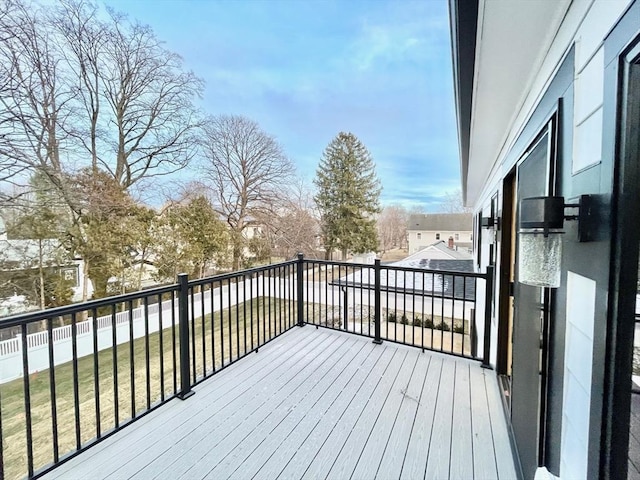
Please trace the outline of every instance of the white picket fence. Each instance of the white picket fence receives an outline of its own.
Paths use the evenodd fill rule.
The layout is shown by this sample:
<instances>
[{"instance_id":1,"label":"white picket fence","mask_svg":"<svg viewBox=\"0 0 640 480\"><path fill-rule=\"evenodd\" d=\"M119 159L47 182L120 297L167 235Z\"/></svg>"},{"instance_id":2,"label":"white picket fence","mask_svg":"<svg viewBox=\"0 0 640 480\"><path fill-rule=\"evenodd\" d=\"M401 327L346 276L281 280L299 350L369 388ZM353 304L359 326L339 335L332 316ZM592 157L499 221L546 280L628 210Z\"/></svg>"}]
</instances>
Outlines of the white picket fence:
<instances>
[{"instance_id":1,"label":"white picket fence","mask_svg":"<svg viewBox=\"0 0 640 480\"><path fill-rule=\"evenodd\" d=\"M272 297L281 298L282 283L273 279L264 282L260 276L256 278L228 286L220 287L205 291L203 300L200 293L193 294L193 302L189 302L189 315L196 318L263 295L263 287ZM18 337L0 342L0 384L23 377L22 337ZM127 310L115 313L116 345L131 341L130 318L133 324L133 340L145 336L145 306L139 306L130 312ZM47 331L26 335L29 374L49 369L49 336ZM171 328L173 317L177 326L179 302L176 297L173 316L171 310L171 300L162 302L162 315L159 314L160 303L148 304L148 333L154 333L162 329ZM72 325L52 329L54 366L60 365L73 360L72 333ZM93 335L93 317L76 324L76 345L78 358L94 354ZM113 347L112 315L97 317L97 351ZM293 292L286 291L289 297L295 296Z\"/></svg>"}]
</instances>

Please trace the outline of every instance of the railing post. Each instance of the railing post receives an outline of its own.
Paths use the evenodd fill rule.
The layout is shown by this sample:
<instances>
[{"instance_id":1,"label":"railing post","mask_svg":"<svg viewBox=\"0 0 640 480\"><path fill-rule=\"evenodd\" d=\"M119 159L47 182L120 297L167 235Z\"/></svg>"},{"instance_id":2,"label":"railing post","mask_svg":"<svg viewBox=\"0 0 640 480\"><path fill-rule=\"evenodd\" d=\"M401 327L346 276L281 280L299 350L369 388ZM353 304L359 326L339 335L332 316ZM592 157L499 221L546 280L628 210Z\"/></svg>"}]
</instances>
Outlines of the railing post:
<instances>
[{"instance_id":1,"label":"railing post","mask_svg":"<svg viewBox=\"0 0 640 480\"><path fill-rule=\"evenodd\" d=\"M304 257L303 253L298 253L297 270L297 315L298 319L297 325L301 327L305 325L304 318Z\"/></svg>"},{"instance_id":2,"label":"railing post","mask_svg":"<svg viewBox=\"0 0 640 480\"><path fill-rule=\"evenodd\" d=\"M378 344L382 344L381 335L381 281L380 276L381 268L380 259L375 259L374 264L374 338L373 343Z\"/></svg>"},{"instance_id":3,"label":"railing post","mask_svg":"<svg viewBox=\"0 0 640 480\"><path fill-rule=\"evenodd\" d=\"M189 300L188 293L188 274L178 274L178 280L179 288L178 292L179 296L179 336L180 358L180 382L181 388L177 398L184 400L196 393L191 389L190 366L189 343L189 324L188 319L189 313L188 304Z\"/></svg>"},{"instance_id":4,"label":"railing post","mask_svg":"<svg viewBox=\"0 0 640 480\"><path fill-rule=\"evenodd\" d=\"M486 269L485 295L484 330L483 353L482 367L485 368L491 369L490 360L490 356L491 322L493 293L494 265L488 265Z\"/></svg>"}]
</instances>

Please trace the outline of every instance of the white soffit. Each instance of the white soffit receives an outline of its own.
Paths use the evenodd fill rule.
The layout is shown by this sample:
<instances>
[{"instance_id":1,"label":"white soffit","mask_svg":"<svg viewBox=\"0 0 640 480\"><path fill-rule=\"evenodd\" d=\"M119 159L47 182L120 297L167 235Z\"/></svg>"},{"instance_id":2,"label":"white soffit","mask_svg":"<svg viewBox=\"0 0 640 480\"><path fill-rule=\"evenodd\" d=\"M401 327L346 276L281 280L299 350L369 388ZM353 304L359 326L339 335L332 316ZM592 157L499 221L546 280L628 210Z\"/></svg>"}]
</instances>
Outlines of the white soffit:
<instances>
[{"instance_id":1,"label":"white soffit","mask_svg":"<svg viewBox=\"0 0 640 480\"><path fill-rule=\"evenodd\" d=\"M495 162L519 109L546 54L571 0L538 1L526 0L481 0L479 10L470 142L469 165L467 183L467 203L472 205L478 200L488 176Z\"/></svg>"}]
</instances>

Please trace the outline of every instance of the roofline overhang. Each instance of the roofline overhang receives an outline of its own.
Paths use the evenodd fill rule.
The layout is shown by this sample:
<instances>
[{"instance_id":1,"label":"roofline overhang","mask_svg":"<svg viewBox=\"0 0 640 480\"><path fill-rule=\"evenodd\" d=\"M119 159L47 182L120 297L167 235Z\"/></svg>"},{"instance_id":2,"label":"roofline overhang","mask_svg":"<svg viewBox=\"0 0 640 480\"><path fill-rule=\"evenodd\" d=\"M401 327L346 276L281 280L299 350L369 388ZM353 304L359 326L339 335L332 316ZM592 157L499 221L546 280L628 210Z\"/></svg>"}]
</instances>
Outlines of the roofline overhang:
<instances>
[{"instance_id":1,"label":"roofline overhang","mask_svg":"<svg viewBox=\"0 0 640 480\"><path fill-rule=\"evenodd\" d=\"M466 206L467 196L467 181L469 162L473 92L479 0L449 0L450 22L455 105L457 122L463 202Z\"/></svg>"}]
</instances>

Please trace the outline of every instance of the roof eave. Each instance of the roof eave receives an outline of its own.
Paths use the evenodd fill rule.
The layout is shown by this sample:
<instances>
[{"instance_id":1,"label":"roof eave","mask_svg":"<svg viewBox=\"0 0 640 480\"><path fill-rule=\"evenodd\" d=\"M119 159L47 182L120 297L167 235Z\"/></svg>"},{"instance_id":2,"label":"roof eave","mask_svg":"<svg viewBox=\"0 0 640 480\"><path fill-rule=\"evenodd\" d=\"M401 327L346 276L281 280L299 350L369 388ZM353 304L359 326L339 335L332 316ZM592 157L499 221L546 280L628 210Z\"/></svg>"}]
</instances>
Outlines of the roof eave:
<instances>
[{"instance_id":1,"label":"roof eave","mask_svg":"<svg viewBox=\"0 0 640 480\"><path fill-rule=\"evenodd\" d=\"M471 129L472 102L477 28L478 20L478 6L479 0L449 0L450 22L452 49L452 57L455 103L457 121L463 201L466 206L467 198L467 181L469 162L469 153Z\"/></svg>"}]
</instances>

